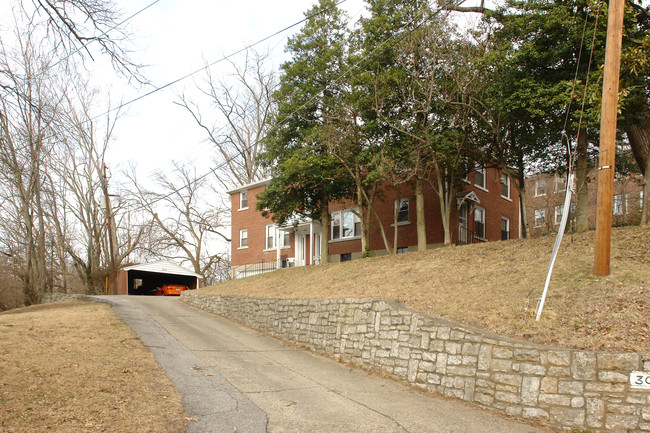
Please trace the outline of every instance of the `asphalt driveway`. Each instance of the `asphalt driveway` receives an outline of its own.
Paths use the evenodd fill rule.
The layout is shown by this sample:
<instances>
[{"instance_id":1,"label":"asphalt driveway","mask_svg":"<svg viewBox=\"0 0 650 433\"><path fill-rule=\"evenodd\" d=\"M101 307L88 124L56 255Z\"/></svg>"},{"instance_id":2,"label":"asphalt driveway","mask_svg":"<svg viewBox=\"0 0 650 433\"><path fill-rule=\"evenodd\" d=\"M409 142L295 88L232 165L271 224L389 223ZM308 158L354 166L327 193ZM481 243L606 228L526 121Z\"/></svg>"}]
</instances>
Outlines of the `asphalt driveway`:
<instances>
[{"instance_id":1,"label":"asphalt driveway","mask_svg":"<svg viewBox=\"0 0 650 433\"><path fill-rule=\"evenodd\" d=\"M443 433L538 433L555 431L550 429L526 424L456 401L421 392L400 383L338 363L209 313L191 307L172 297L114 297L97 297L111 304L118 315L139 334L183 396L187 411L194 420L188 428L188 433L233 432L367 433L376 432Z\"/></svg>"}]
</instances>

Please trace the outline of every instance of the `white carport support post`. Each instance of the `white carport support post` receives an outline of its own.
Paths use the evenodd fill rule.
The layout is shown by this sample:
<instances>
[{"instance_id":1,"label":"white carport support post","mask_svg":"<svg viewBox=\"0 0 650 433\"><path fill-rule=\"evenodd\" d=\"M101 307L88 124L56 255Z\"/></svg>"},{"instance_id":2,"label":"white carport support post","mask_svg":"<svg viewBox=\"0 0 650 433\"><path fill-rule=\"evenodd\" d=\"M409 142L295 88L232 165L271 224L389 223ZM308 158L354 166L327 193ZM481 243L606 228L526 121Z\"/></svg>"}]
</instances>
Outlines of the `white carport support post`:
<instances>
[{"instance_id":1,"label":"white carport support post","mask_svg":"<svg viewBox=\"0 0 650 433\"><path fill-rule=\"evenodd\" d=\"M315 264L313 263L314 253L313 255L314 247L314 239L313 222L310 221L309 230L310 228L310 233L309 258L309 264L311 265Z\"/></svg>"}]
</instances>

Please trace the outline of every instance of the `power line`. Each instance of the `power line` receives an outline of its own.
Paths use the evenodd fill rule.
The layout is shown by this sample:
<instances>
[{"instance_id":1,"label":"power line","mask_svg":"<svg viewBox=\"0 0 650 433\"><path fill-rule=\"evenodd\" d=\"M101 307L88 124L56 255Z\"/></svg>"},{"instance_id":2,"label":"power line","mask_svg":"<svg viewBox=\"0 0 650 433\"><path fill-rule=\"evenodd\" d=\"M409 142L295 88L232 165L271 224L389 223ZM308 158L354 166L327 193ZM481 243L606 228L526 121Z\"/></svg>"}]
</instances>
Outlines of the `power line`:
<instances>
[{"instance_id":1,"label":"power line","mask_svg":"<svg viewBox=\"0 0 650 433\"><path fill-rule=\"evenodd\" d=\"M345 78L356 69L362 66L363 63L372 61L383 53L382 49L395 45L413 33L446 9L449 5L453 4L455 0L448 0L444 5L440 5L432 14L407 32L403 34L399 35L394 34L371 51L371 57L361 59L351 66L323 89L326 90L335 84L338 84L341 79ZM208 176L225 167L227 163L235 159L235 156L214 167L204 174L178 188L176 188L164 195L158 197L149 203L153 204L166 199L179 192L180 190L204 179ZM303 108L310 104L317 96L314 96L290 113L283 119L276 124L271 129L260 141L264 140L269 136L272 131L285 123L295 115ZM415 18L403 24L398 30L401 30L414 23ZM303 22L329 10L328 8L301 21ZM346 0L342 0L333 7L336 7ZM140 210L146 207L140 206L134 210ZM252 145L246 149L249 150L254 146ZM392 45L386 47L391 41Z\"/></svg>"},{"instance_id":2,"label":"power line","mask_svg":"<svg viewBox=\"0 0 650 433\"><path fill-rule=\"evenodd\" d=\"M162 0L154 0L154 1L131 15L122 21L116 24L99 35L90 39L89 41L82 45L48 67L40 71L32 77L26 79L20 84L12 89L7 90L0 98L3 101L11 93L19 90L28 83L42 75L59 64L63 62L72 56L109 33L111 31L121 26L157 3Z\"/></svg>"}]
</instances>

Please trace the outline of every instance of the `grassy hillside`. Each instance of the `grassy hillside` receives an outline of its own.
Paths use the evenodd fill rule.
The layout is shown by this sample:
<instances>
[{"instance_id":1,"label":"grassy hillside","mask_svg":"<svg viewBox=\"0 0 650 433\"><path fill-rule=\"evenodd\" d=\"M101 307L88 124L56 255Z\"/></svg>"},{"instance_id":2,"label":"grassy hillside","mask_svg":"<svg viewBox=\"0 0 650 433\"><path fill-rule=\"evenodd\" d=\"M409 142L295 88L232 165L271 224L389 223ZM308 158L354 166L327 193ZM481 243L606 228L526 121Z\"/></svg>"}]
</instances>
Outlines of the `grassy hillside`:
<instances>
[{"instance_id":1,"label":"grassy hillside","mask_svg":"<svg viewBox=\"0 0 650 433\"><path fill-rule=\"evenodd\" d=\"M285 298L317 298L372 297L396 300L417 311L467 324L531 342L579 348L650 351L650 227L615 228L612 235L611 274L606 277L593 276L595 232L566 236L559 253L541 322L534 321L534 309L543 289L555 236L526 240L517 240L444 248L396 256L387 256L327 265L288 269L232 281L201 289L203 293Z\"/></svg>"},{"instance_id":2,"label":"grassy hillside","mask_svg":"<svg viewBox=\"0 0 650 433\"><path fill-rule=\"evenodd\" d=\"M119 320L108 305L92 303L56 303L12 310L0 314L0 432L40 433L45 432L72 433L109 432L134 433L148 432L169 433L184 431L188 423L180 395L158 365L153 356L129 327Z\"/></svg>"}]
</instances>

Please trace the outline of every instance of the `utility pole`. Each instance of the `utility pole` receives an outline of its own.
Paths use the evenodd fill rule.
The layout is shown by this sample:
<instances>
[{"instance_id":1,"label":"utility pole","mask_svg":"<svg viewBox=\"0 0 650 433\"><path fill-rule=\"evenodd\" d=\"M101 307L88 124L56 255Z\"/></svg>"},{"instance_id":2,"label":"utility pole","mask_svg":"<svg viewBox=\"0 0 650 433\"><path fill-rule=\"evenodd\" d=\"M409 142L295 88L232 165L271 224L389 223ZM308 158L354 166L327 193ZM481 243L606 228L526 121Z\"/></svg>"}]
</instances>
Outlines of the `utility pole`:
<instances>
[{"instance_id":1,"label":"utility pole","mask_svg":"<svg viewBox=\"0 0 650 433\"><path fill-rule=\"evenodd\" d=\"M615 168L615 146L617 123L618 97L623 23L625 0L609 0L605 63L603 81L603 90L601 110L601 121L600 148L598 170L598 182L596 236L594 274L604 276L610 273L610 255L613 191L613 187Z\"/></svg>"},{"instance_id":2,"label":"utility pole","mask_svg":"<svg viewBox=\"0 0 650 433\"><path fill-rule=\"evenodd\" d=\"M109 276L109 293L113 295L117 293L116 280L115 258L114 241L115 227L114 229L113 218L110 202L110 197L108 191L108 184L106 171L106 165L104 162L103 167L103 186L106 208L107 228L107 232L109 244L109 261L110 265Z\"/></svg>"}]
</instances>

